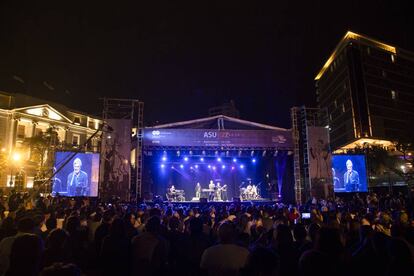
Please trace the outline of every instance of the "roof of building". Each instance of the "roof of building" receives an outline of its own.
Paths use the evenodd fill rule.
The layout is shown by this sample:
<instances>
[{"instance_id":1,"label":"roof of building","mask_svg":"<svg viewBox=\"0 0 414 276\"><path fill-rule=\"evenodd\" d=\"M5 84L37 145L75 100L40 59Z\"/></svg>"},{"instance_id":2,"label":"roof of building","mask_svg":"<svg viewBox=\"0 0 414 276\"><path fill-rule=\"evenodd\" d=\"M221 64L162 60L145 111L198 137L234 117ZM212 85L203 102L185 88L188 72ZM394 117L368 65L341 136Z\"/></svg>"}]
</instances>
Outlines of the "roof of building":
<instances>
[{"instance_id":1,"label":"roof of building","mask_svg":"<svg viewBox=\"0 0 414 276\"><path fill-rule=\"evenodd\" d=\"M217 116L208 117L197 119L172 123L157 125L149 128L178 128L201 129L218 129L222 130L227 129L235 129L254 130L258 130L260 129L265 130L269 130L290 131L290 129L281 128L264 124L249 121L231 117L222 115L215 115Z\"/></svg>"},{"instance_id":2,"label":"roof of building","mask_svg":"<svg viewBox=\"0 0 414 276\"><path fill-rule=\"evenodd\" d=\"M393 54L397 54L397 49L396 47L377 40L364 35L359 34L351 31L348 31L340 41L337 45L332 53L328 59L318 73L315 78L315 80L319 80L329 67L336 57L345 47L351 41L356 41L361 44L364 44L368 46L376 47Z\"/></svg>"}]
</instances>

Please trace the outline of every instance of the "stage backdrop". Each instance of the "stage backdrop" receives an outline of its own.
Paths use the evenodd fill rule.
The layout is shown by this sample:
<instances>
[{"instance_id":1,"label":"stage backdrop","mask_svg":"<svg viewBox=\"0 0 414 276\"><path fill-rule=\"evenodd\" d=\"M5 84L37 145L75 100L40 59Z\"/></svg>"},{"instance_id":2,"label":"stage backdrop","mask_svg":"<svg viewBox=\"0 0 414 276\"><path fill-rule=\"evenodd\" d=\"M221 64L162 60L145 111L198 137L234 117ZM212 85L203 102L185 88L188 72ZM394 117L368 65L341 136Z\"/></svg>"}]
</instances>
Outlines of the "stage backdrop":
<instances>
[{"instance_id":1,"label":"stage backdrop","mask_svg":"<svg viewBox=\"0 0 414 276\"><path fill-rule=\"evenodd\" d=\"M325 198L333 196L333 192L331 158L331 153L329 143L329 130L324 127L313 127L309 126L307 129L308 145L309 167L309 176L311 196L315 196L317 198Z\"/></svg>"},{"instance_id":2,"label":"stage backdrop","mask_svg":"<svg viewBox=\"0 0 414 276\"><path fill-rule=\"evenodd\" d=\"M253 147L292 148L291 131L276 130L222 130L200 129L164 129L146 128L144 131L144 146L178 146L201 147Z\"/></svg>"},{"instance_id":3,"label":"stage backdrop","mask_svg":"<svg viewBox=\"0 0 414 276\"><path fill-rule=\"evenodd\" d=\"M101 190L102 196L115 196L119 197L123 200L129 200L130 180L130 163L129 163L131 151L131 137L132 121L128 119L107 119L107 124L113 128L113 132L104 133L102 138L101 171Z\"/></svg>"}]
</instances>

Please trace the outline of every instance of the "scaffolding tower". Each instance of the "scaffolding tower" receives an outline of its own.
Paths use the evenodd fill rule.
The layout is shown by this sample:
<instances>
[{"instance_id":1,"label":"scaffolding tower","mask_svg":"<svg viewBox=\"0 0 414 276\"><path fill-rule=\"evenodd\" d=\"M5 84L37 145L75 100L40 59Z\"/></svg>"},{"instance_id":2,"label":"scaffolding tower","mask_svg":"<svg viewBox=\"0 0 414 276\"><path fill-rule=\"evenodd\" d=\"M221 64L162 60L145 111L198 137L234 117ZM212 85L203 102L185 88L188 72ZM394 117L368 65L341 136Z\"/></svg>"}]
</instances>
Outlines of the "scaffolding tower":
<instances>
[{"instance_id":1,"label":"scaffolding tower","mask_svg":"<svg viewBox=\"0 0 414 276\"><path fill-rule=\"evenodd\" d=\"M110 119L124 119L131 120L132 124L132 128L136 128L135 160L130 164L136 164L131 167L130 180L129 182L130 186L128 191L129 199L133 199L137 200L141 197L142 175L142 155L143 133L143 125L144 127L143 118L144 104L142 101L135 99L104 98L103 98L103 119L105 123ZM135 148L130 148L132 152ZM136 188L132 192L132 187ZM133 138L131 134L131 141Z\"/></svg>"},{"instance_id":2,"label":"scaffolding tower","mask_svg":"<svg viewBox=\"0 0 414 276\"><path fill-rule=\"evenodd\" d=\"M311 186L309 174L309 163L310 165L309 154L308 127L324 126L328 125L328 119L326 110L315 108L308 108L304 106L300 107L295 107L291 108L292 130L294 153L294 157L295 199L298 204L304 203L310 198Z\"/></svg>"}]
</instances>

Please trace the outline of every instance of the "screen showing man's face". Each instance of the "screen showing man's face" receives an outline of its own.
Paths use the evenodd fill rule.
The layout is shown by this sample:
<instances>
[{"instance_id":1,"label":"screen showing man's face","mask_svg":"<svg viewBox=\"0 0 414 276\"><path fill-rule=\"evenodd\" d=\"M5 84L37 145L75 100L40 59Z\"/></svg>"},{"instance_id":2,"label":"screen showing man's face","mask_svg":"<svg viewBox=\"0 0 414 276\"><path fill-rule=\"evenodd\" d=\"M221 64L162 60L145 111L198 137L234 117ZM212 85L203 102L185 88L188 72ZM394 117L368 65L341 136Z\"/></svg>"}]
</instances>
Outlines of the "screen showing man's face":
<instances>
[{"instance_id":1,"label":"screen showing man's face","mask_svg":"<svg viewBox=\"0 0 414 276\"><path fill-rule=\"evenodd\" d=\"M352 162L351 161L347 161L346 165L347 167L348 172L351 172L352 170Z\"/></svg>"},{"instance_id":2,"label":"screen showing man's face","mask_svg":"<svg viewBox=\"0 0 414 276\"><path fill-rule=\"evenodd\" d=\"M77 175L79 172L81 167L79 163L80 162L74 162L73 167L74 167L74 171Z\"/></svg>"}]
</instances>

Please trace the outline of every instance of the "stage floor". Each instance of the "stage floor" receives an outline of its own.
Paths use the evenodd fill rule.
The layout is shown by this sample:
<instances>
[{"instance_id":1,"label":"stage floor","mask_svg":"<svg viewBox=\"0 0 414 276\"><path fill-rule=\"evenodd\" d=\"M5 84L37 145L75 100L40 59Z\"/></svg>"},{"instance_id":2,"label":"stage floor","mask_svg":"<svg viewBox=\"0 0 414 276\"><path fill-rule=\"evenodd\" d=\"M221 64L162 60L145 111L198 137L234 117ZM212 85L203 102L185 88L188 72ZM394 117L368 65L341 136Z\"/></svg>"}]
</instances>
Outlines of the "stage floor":
<instances>
[{"instance_id":1,"label":"stage floor","mask_svg":"<svg viewBox=\"0 0 414 276\"><path fill-rule=\"evenodd\" d=\"M175 201L174 202L170 201L164 201L164 204L180 205L199 206L211 205L216 206L221 206L225 205L225 206L233 204L240 204L245 206L250 205L271 205L276 203L278 202L270 199L258 199L256 200L235 201L209 201L205 202L195 201L183 201L179 202ZM148 203L155 203L151 201L152 202L145 202Z\"/></svg>"}]
</instances>

